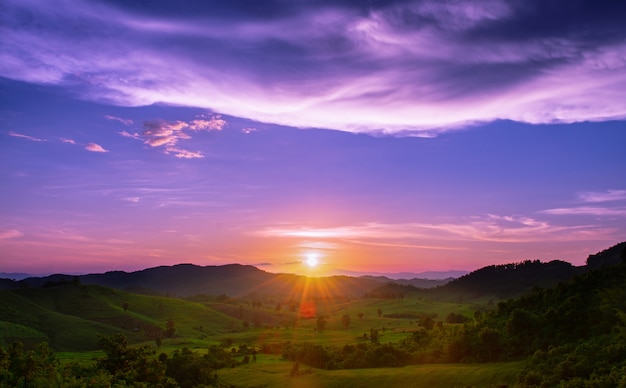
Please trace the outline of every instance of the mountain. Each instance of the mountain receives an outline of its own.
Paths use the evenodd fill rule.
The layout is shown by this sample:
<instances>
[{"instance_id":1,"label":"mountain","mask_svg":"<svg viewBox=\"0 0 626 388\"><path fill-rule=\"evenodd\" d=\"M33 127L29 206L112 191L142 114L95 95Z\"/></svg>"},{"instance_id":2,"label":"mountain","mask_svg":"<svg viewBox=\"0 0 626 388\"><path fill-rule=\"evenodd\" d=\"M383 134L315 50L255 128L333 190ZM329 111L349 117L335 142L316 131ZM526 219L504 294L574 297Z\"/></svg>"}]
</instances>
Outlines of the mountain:
<instances>
[{"instance_id":1,"label":"mountain","mask_svg":"<svg viewBox=\"0 0 626 388\"><path fill-rule=\"evenodd\" d=\"M437 279L414 278L410 279L391 279L385 276L363 276L360 278L372 279L384 284L389 283L393 283L401 285L409 285L418 288L431 288L443 285L453 280L455 278Z\"/></svg>"},{"instance_id":2,"label":"mountain","mask_svg":"<svg viewBox=\"0 0 626 388\"><path fill-rule=\"evenodd\" d=\"M389 273L373 272L353 271L342 269L334 269L330 271L337 275L343 275L355 277L363 276L364 277L379 277L394 281L401 280L410 281L415 279L424 280L446 280L459 277L469 273L469 271L461 270L436 271L414 272L401 272Z\"/></svg>"},{"instance_id":3,"label":"mountain","mask_svg":"<svg viewBox=\"0 0 626 388\"><path fill-rule=\"evenodd\" d=\"M371 289L381 284L373 279L336 276L321 278L313 278L292 274L275 274L263 271L253 266L234 264L219 266L200 266L189 264L180 264L172 266L161 266L133 272L114 271L101 274L93 274L72 276L59 274L38 278L28 278L16 283L22 287L38 287L57 282L77 282L81 284L94 284L136 293L185 297L202 294L209 295L225 294L231 296L245 296L249 295L266 296L284 296L290 298L300 297L305 294L309 297L323 298L350 297L359 297Z\"/></svg>"},{"instance_id":4,"label":"mountain","mask_svg":"<svg viewBox=\"0 0 626 388\"><path fill-rule=\"evenodd\" d=\"M71 283L49 283L44 287L0 291L0 345L6 345L18 340L28 346L33 346L43 341L48 342L57 351L85 351L98 349L98 335L110 335L121 332L133 342L152 340L166 336L165 330L169 319L175 321L176 333L183 335L195 335L201 326L203 333L212 334L227 332L231 318L204 305L174 298L140 295L95 285L84 285Z\"/></svg>"},{"instance_id":5,"label":"mountain","mask_svg":"<svg viewBox=\"0 0 626 388\"><path fill-rule=\"evenodd\" d=\"M591 255L586 259L587 268L592 269L596 269L601 268L605 266L612 266L620 264L626 262L626 242L623 242L593 255Z\"/></svg>"},{"instance_id":6,"label":"mountain","mask_svg":"<svg viewBox=\"0 0 626 388\"><path fill-rule=\"evenodd\" d=\"M569 263L557 260L548 262L529 260L517 263L487 266L455 279L391 279L385 276L365 276L357 277L341 275L319 278L313 278L292 274L273 274L249 265L232 264L219 266L200 266L189 264L156 267L133 272L114 271L101 274L73 275L56 274L44 277L32 277L19 281L0 279L0 289L12 289L28 287L41 287L47 284L66 283L94 284L137 293L181 297L199 295L258 296L276 296L289 299L305 297L320 298L352 298L380 294L387 295L413 293L423 289L432 288L429 292L433 297L466 299L485 298L504 299L519 296L537 287L548 288L583 272L626 261L626 241L588 257L586 266L576 267ZM392 288L390 282L402 287Z\"/></svg>"},{"instance_id":7,"label":"mountain","mask_svg":"<svg viewBox=\"0 0 626 388\"><path fill-rule=\"evenodd\" d=\"M34 276L33 275L24 273L12 273L0 272L0 278L2 279L21 280L30 277Z\"/></svg>"},{"instance_id":8,"label":"mountain","mask_svg":"<svg viewBox=\"0 0 626 388\"><path fill-rule=\"evenodd\" d=\"M586 271L585 267L576 267L569 263L557 260L542 263L538 260L528 260L523 262L508 264L487 266L463 276L433 290L433 294L441 296L446 295L455 295L463 299L470 299L484 297L503 299L520 296L536 287L548 288L562 281L568 280Z\"/></svg>"}]
</instances>

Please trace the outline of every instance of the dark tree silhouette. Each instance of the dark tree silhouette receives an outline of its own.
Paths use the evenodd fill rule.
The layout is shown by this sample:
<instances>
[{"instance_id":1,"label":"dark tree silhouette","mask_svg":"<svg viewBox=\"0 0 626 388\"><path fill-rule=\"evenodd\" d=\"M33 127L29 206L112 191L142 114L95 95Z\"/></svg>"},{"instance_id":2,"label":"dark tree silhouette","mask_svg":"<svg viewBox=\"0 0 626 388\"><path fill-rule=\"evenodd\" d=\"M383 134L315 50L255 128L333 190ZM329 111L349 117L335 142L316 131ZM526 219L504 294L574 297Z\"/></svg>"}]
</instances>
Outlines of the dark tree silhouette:
<instances>
[{"instance_id":1,"label":"dark tree silhouette","mask_svg":"<svg viewBox=\"0 0 626 388\"><path fill-rule=\"evenodd\" d=\"M351 323L351 319L349 315L348 316L347 314L342 316L342 325L347 329L349 328Z\"/></svg>"},{"instance_id":2,"label":"dark tree silhouette","mask_svg":"<svg viewBox=\"0 0 626 388\"><path fill-rule=\"evenodd\" d=\"M316 328L320 331L324 330L327 322L323 315L319 315L316 322Z\"/></svg>"}]
</instances>

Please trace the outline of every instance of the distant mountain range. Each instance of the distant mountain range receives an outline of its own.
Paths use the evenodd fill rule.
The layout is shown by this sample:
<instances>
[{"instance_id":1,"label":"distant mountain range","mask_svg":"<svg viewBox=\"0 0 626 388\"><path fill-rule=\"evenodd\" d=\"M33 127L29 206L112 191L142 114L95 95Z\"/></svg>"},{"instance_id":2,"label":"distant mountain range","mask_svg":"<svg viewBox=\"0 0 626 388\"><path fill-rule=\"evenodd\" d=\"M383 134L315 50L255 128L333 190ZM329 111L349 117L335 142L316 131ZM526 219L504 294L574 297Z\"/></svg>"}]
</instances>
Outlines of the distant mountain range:
<instances>
[{"instance_id":1,"label":"distant mountain range","mask_svg":"<svg viewBox=\"0 0 626 388\"><path fill-rule=\"evenodd\" d=\"M181 297L200 295L256 296L279 296L283 298L299 298L303 297L328 298L342 297L351 298L381 295L390 296L410 293L425 292L433 296L456 297L467 299L486 297L499 299L517 296L529 291L534 287L549 287L589 270L626 261L626 241L588 257L586 266L576 267L564 261L554 261L543 263L537 260L510 264L488 266L454 279L391 279L386 276L333 276L313 279L293 274L273 274L248 265L233 264L220 266L200 266L189 264L156 267L134 272L113 271L101 274L73 275L58 274L42 277L32 277L21 280L0 279L0 289L30 288L65 282L98 285L135 293ZM397 275L424 275L429 273L414 274L405 273Z\"/></svg>"},{"instance_id":2,"label":"distant mountain range","mask_svg":"<svg viewBox=\"0 0 626 388\"><path fill-rule=\"evenodd\" d=\"M0 279L23 280L22 279L35 276L33 274L21 273L12 273L0 272Z\"/></svg>"},{"instance_id":3,"label":"distant mountain range","mask_svg":"<svg viewBox=\"0 0 626 388\"><path fill-rule=\"evenodd\" d=\"M414 279L427 280L448 280L452 278L456 278L467 274L471 271L459 270L438 271L412 272L382 273L378 272L367 272L353 271L341 269L337 269L330 271L335 275L356 276L384 277L393 280L410 280Z\"/></svg>"}]
</instances>

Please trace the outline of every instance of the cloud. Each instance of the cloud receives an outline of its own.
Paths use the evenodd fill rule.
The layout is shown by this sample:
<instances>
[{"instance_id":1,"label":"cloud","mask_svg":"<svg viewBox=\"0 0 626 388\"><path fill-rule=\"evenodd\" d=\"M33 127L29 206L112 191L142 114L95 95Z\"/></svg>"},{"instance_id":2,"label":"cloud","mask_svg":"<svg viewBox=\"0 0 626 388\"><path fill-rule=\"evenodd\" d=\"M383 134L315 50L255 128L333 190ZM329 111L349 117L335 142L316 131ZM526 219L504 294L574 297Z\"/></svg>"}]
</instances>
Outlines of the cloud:
<instances>
[{"instance_id":1,"label":"cloud","mask_svg":"<svg viewBox=\"0 0 626 388\"><path fill-rule=\"evenodd\" d=\"M622 206L616 206L615 202L626 201L626 190L608 190L600 192L584 192L578 193L578 200L588 204L596 204L600 203L613 202L612 206L580 206L556 208L542 210L538 212L539 214L560 215L594 216L597 217L619 217L626 216L626 207Z\"/></svg>"},{"instance_id":2,"label":"cloud","mask_svg":"<svg viewBox=\"0 0 626 388\"><path fill-rule=\"evenodd\" d=\"M371 223L323 228L309 227L290 225L279 227L268 227L253 233L262 237L297 238L328 240L342 240L370 244L374 243L387 245L423 247L441 247L441 245L432 245L432 241L482 241L515 243L520 242L592 240L597 239L603 240L611 237L615 230L594 225L579 225L569 226L557 225L527 217L516 217L508 216L488 215L484 217L475 217L463 223L407 223L395 224Z\"/></svg>"},{"instance_id":3,"label":"cloud","mask_svg":"<svg viewBox=\"0 0 626 388\"><path fill-rule=\"evenodd\" d=\"M176 148L172 148L170 147L166 149L166 153L172 153L174 157L185 159L204 158L204 155L200 152L199 151L195 152Z\"/></svg>"},{"instance_id":4,"label":"cloud","mask_svg":"<svg viewBox=\"0 0 626 388\"><path fill-rule=\"evenodd\" d=\"M336 243L327 242L319 241L305 241L298 244L297 243L297 247L302 248L314 249L327 250L336 250L341 249L341 245Z\"/></svg>"},{"instance_id":5,"label":"cloud","mask_svg":"<svg viewBox=\"0 0 626 388\"><path fill-rule=\"evenodd\" d=\"M72 139L64 138L60 138L61 142L64 143L71 144L75 145L77 143Z\"/></svg>"},{"instance_id":6,"label":"cloud","mask_svg":"<svg viewBox=\"0 0 626 388\"><path fill-rule=\"evenodd\" d=\"M542 214L559 215L577 215L600 216L626 216L626 208L623 207L619 208L591 207L575 207L571 208L557 208L545 210L538 212Z\"/></svg>"},{"instance_id":7,"label":"cloud","mask_svg":"<svg viewBox=\"0 0 626 388\"><path fill-rule=\"evenodd\" d=\"M210 131L214 130L221 131L227 123L221 117L221 115L213 115L213 116L206 118L195 119L189 122L189 128L195 131L199 131L203 130Z\"/></svg>"},{"instance_id":8,"label":"cloud","mask_svg":"<svg viewBox=\"0 0 626 388\"><path fill-rule=\"evenodd\" d=\"M125 197L127 198L123 198L123 200L134 203L138 203L140 201L140 197Z\"/></svg>"},{"instance_id":9,"label":"cloud","mask_svg":"<svg viewBox=\"0 0 626 388\"><path fill-rule=\"evenodd\" d=\"M24 234L18 230L14 229L0 229L0 240L6 239L10 239L22 237Z\"/></svg>"},{"instance_id":10,"label":"cloud","mask_svg":"<svg viewBox=\"0 0 626 388\"><path fill-rule=\"evenodd\" d=\"M34 137L27 135L22 134L11 131L9 132L9 136L25 139L30 141L39 142L43 142L47 141L47 140Z\"/></svg>"},{"instance_id":11,"label":"cloud","mask_svg":"<svg viewBox=\"0 0 626 388\"><path fill-rule=\"evenodd\" d=\"M626 190L608 190L605 192L588 192L580 193L579 196L580 199L585 202L589 202L593 203L600 202L619 201L626 200Z\"/></svg>"},{"instance_id":12,"label":"cloud","mask_svg":"<svg viewBox=\"0 0 626 388\"><path fill-rule=\"evenodd\" d=\"M134 139L137 140L142 140L141 135L137 133L132 133L132 134L126 131L121 131L119 132L118 132L121 136Z\"/></svg>"},{"instance_id":13,"label":"cloud","mask_svg":"<svg viewBox=\"0 0 626 388\"><path fill-rule=\"evenodd\" d=\"M84 98L127 106L161 103L206 108L223 114L296 127L317 127L356 132L427 136L469 125L501 119L535 123L561 123L626 119L626 46L624 41L626 10L619 2L581 1L557 8L548 2L514 2L503 0L464 2L431 0L380 2L264 2L263 11L247 12L234 3L173 7L165 2L143 10L121 1L114 5L77 0L52 5L42 0L23 1L7 0L3 12L3 52L0 56L0 75L12 79L41 84L52 84L71 89ZM169 145L176 138L161 136L148 144ZM187 123L190 130L205 130L205 123ZM37 23L25 22L20 15L29 14ZM84 32L79 41L75 40L75 30Z\"/></svg>"},{"instance_id":14,"label":"cloud","mask_svg":"<svg viewBox=\"0 0 626 388\"><path fill-rule=\"evenodd\" d=\"M101 146L95 143L87 143L85 147L86 150L93 152L98 152L103 153L110 152Z\"/></svg>"},{"instance_id":15,"label":"cloud","mask_svg":"<svg viewBox=\"0 0 626 388\"><path fill-rule=\"evenodd\" d=\"M118 121L123 124L127 126L129 126L133 124L134 123L133 120L127 119L125 119L118 117L110 115L105 115L104 117L108 120L113 120Z\"/></svg>"},{"instance_id":16,"label":"cloud","mask_svg":"<svg viewBox=\"0 0 626 388\"><path fill-rule=\"evenodd\" d=\"M118 132L121 136L143 141L143 143L151 147L157 148L164 147L164 153L180 159L191 159L204 158L203 152L197 151L191 151L177 146L180 140L188 140L192 138L189 132L210 131L221 131L228 123L219 115L202 115L188 122L178 120L176 121L167 121L160 119L144 121L143 126L143 131L141 134L124 131Z\"/></svg>"}]
</instances>

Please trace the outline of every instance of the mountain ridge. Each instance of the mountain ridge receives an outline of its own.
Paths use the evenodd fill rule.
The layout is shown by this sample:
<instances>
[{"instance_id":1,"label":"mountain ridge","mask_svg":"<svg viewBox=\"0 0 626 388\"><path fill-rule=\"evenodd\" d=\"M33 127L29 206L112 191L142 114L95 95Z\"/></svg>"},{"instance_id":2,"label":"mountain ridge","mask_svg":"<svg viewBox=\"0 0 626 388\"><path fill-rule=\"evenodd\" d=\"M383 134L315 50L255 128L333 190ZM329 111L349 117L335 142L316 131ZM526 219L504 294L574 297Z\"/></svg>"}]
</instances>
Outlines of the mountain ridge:
<instances>
[{"instance_id":1,"label":"mountain ridge","mask_svg":"<svg viewBox=\"0 0 626 388\"><path fill-rule=\"evenodd\" d=\"M590 254L585 266L577 267L568 262L557 260L542 262L538 260L527 260L515 263L486 266L455 279L434 280L430 279L392 279L382 276L363 276L357 277L342 275L314 278L288 273L276 274L265 271L251 265L234 264L201 266L185 263L168 266L153 267L131 272L119 271L81 275L56 274L43 277L32 277L17 281L0 278L0 289L13 289L27 287L41 287L51 283L75 282L99 285L134 293L186 297L203 294L208 295L227 295L231 296L266 295L299 297L306 293L311 297L342 298L360 297L384 286L386 295L394 292L392 284L398 285L398 293L429 289L429 294L456 294L463 298L493 297L502 299L521 295L535 287L550 287L586 271L620 263L626 260L626 242L622 242L595 254Z\"/></svg>"}]
</instances>

